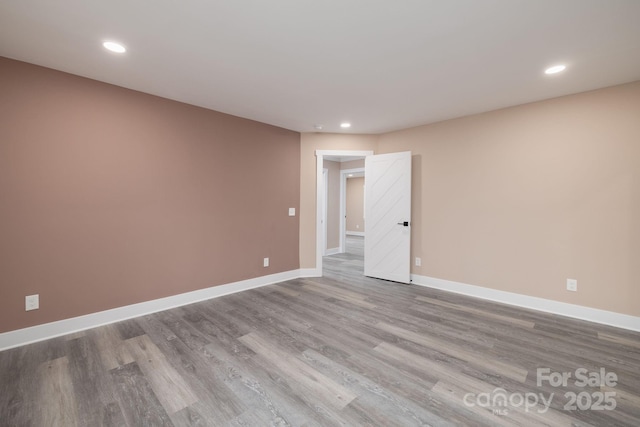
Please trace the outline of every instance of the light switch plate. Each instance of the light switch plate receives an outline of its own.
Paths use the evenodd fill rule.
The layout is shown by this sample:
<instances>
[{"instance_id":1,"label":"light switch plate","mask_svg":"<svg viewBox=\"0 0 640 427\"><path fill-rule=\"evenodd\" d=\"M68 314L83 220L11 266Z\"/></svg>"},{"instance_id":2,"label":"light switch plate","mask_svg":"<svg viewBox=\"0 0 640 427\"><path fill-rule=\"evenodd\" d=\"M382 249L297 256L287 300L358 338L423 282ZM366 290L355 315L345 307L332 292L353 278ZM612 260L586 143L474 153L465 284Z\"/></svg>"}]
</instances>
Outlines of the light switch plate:
<instances>
[{"instance_id":1,"label":"light switch plate","mask_svg":"<svg viewBox=\"0 0 640 427\"><path fill-rule=\"evenodd\" d=\"M289 208L289 216L293 216L291 217L295 216L295 208Z\"/></svg>"}]
</instances>

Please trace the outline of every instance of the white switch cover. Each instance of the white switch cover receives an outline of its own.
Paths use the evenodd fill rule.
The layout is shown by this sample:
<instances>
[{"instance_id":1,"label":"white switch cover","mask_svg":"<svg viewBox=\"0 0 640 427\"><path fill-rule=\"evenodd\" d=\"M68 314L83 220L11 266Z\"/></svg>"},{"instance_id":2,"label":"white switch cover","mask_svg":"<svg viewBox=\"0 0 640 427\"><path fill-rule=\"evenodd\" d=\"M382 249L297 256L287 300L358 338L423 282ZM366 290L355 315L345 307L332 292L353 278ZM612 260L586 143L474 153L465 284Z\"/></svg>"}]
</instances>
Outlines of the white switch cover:
<instances>
[{"instance_id":1,"label":"white switch cover","mask_svg":"<svg viewBox=\"0 0 640 427\"><path fill-rule=\"evenodd\" d=\"M264 258L263 262L263 266L265 267L269 267L269 258L267 257L265 258Z\"/></svg>"},{"instance_id":2,"label":"white switch cover","mask_svg":"<svg viewBox=\"0 0 640 427\"><path fill-rule=\"evenodd\" d=\"M577 291L577 280L575 279L567 279L566 287L568 291Z\"/></svg>"},{"instance_id":3,"label":"white switch cover","mask_svg":"<svg viewBox=\"0 0 640 427\"><path fill-rule=\"evenodd\" d=\"M39 294L35 295L26 296L25 298L25 311L29 311L39 309Z\"/></svg>"},{"instance_id":4,"label":"white switch cover","mask_svg":"<svg viewBox=\"0 0 640 427\"><path fill-rule=\"evenodd\" d=\"M295 216L295 208L289 208L289 216L293 216L291 217Z\"/></svg>"}]
</instances>

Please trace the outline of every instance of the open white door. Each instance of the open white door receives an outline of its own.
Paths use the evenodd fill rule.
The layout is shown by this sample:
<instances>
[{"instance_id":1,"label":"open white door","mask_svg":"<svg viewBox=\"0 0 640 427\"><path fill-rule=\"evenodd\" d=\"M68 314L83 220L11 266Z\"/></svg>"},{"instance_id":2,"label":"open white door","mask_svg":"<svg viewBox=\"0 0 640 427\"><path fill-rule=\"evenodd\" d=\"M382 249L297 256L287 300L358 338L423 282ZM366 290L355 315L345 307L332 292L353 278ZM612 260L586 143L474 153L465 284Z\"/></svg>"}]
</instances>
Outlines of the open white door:
<instances>
[{"instance_id":1,"label":"open white door","mask_svg":"<svg viewBox=\"0 0 640 427\"><path fill-rule=\"evenodd\" d=\"M365 239L365 256L364 261L365 275L372 277L399 282L410 283L411 186L411 152L401 152L388 154L367 156L365 160L365 215L367 223L367 231Z\"/></svg>"}]
</instances>

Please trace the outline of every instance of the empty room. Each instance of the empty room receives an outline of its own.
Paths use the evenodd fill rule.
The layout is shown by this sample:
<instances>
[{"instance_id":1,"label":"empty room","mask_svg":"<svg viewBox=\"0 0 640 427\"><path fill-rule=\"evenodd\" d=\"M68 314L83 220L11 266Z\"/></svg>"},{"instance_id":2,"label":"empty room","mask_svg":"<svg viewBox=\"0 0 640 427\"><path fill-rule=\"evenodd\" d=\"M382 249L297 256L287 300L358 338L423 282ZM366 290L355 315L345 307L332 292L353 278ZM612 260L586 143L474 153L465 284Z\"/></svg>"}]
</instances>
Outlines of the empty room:
<instances>
[{"instance_id":1,"label":"empty room","mask_svg":"<svg viewBox=\"0 0 640 427\"><path fill-rule=\"evenodd\" d=\"M0 426L639 426L640 419L640 0L412 0L150 1L0 1Z\"/></svg>"}]
</instances>

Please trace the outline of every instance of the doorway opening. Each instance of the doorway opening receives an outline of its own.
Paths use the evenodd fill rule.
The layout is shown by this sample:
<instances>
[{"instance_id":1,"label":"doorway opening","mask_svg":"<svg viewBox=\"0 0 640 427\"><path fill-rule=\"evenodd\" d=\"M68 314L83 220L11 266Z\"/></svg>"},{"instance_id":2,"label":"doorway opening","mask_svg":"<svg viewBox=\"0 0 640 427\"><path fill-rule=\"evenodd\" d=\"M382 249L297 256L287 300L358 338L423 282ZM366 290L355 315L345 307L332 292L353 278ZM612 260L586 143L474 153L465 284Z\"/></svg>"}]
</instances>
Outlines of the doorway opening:
<instances>
[{"instance_id":1,"label":"doorway opening","mask_svg":"<svg viewBox=\"0 0 640 427\"><path fill-rule=\"evenodd\" d=\"M346 216L347 202L347 180L357 175L364 176L364 158L369 155L373 155L373 151L316 150L317 162L317 175L316 179L317 187L316 196L317 213L316 230L316 270L318 275L322 276L323 266L323 255L340 254L347 252L347 220ZM363 236L352 235L352 237L359 237L359 241L363 242Z\"/></svg>"}]
</instances>

